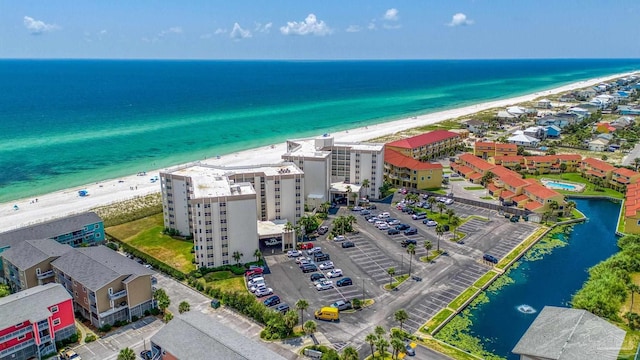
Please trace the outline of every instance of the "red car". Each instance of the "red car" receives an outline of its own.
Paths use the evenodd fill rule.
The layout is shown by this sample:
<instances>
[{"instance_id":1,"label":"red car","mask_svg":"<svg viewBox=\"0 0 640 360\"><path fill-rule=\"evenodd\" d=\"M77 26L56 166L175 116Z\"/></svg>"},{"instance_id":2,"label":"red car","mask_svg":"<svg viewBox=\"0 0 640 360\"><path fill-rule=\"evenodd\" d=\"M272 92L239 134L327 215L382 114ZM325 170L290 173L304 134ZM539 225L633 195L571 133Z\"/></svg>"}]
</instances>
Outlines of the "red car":
<instances>
[{"instance_id":1,"label":"red car","mask_svg":"<svg viewBox=\"0 0 640 360\"><path fill-rule=\"evenodd\" d=\"M248 276L261 274L263 273L263 269L261 268L255 268L251 270L247 270L245 273L245 276Z\"/></svg>"},{"instance_id":2,"label":"red car","mask_svg":"<svg viewBox=\"0 0 640 360\"><path fill-rule=\"evenodd\" d=\"M298 244L298 248L301 250L305 250L312 249L314 246L315 245L311 242L308 242L304 243Z\"/></svg>"}]
</instances>

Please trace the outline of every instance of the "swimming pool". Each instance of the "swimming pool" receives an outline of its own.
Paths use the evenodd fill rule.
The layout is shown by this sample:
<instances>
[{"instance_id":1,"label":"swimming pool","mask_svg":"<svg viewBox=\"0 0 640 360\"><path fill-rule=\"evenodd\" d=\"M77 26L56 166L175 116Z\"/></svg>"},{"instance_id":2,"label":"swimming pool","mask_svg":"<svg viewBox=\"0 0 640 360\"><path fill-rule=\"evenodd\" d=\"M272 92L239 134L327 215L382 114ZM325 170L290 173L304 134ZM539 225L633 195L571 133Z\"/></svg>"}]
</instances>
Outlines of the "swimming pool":
<instances>
[{"instance_id":1,"label":"swimming pool","mask_svg":"<svg viewBox=\"0 0 640 360\"><path fill-rule=\"evenodd\" d=\"M570 191L575 192L579 192L583 190L585 185L579 184L563 182L558 181L554 180L542 179L541 181L544 186L551 189L558 190Z\"/></svg>"}]
</instances>

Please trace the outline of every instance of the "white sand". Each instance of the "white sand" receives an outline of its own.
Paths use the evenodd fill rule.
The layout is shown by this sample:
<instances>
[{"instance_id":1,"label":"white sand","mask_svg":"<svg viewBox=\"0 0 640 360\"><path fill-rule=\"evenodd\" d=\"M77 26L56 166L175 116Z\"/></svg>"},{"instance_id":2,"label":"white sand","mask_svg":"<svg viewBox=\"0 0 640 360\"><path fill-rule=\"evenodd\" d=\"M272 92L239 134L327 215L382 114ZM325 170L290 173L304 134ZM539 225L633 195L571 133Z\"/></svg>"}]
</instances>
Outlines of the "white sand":
<instances>
[{"instance_id":1,"label":"white sand","mask_svg":"<svg viewBox=\"0 0 640 360\"><path fill-rule=\"evenodd\" d=\"M159 182L152 183L149 179L159 175L159 169L142 176L134 175L85 185L40 196L35 203L35 198L25 199L0 204L0 232L31 224L82 212L101 206L161 191ZM634 73L625 73L573 83L554 89L517 97L458 108L390 122L353 129L332 134L338 142L357 142L391 134L408 129L435 123L450 119L468 115L491 108L509 106L547 96L587 87L617 78L628 76ZM222 165L235 165L265 164L279 162L286 148L285 142L271 146L252 149L222 156L218 159L208 159L207 162ZM80 197L77 192L82 189L86 189L90 196ZM14 205L18 206L19 210L14 210Z\"/></svg>"}]
</instances>

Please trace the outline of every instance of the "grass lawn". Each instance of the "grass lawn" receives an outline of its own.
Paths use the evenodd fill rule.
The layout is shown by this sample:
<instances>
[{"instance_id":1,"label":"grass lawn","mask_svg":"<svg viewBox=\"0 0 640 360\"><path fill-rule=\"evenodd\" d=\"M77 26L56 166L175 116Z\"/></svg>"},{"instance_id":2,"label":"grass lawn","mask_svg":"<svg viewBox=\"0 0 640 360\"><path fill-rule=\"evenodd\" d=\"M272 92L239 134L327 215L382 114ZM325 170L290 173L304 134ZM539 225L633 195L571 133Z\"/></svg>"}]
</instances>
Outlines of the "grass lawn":
<instances>
[{"instance_id":1,"label":"grass lawn","mask_svg":"<svg viewBox=\"0 0 640 360\"><path fill-rule=\"evenodd\" d=\"M195 270L195 266L192 262L193 258L191 251L193 247L193 242L176 239L162 233L163 229L163 213L155 215L127 223L111 227L105 229L106 233L147 254L166 264L186 273Z\"/></svg>"},{"instance_id":2,"label":"grass lawn","mask_svg":"<svg viewBox=\"0 0 640 360\"><path fill-rule=\"evenodd\" d=\"M429 254L429 256L424 256L419 258L420 261L423 262L430 262L432 261L441 255L444 251L442 250L434 250L436 251L431 251Z\"/></svg>"},{"instance_id":3,"label":"grass lawn","mask_svg":"<svg viewBox=\"0 0 640 360\"><path fill-rule=\"evenodd\" d=\"M246 288L243 276L235 276L230 273L233 276L228 278L217 280L211 278L217 277L208 277L206 276L198 280L205 286L209 286L213 288L217 288L229 292L242 291L246 291ZM208 275L217 274L215 273L210 273ZM226 273L224 272L217 272L220 273Z\"/></svg>"},{"instance_id":4,"label":"grass lawn","mask_svg":"<svg viewBox=\"0 0 640 360\"><path fill-rule=\"evenodd\" d=\"M617 226L617 231L621 233L624 233L624 223L625 217L623 216L619 216L619 220Z\"/></svg>"},{"instance_id":5,"label":"grass lawn","mask_svg":"<svg viewBox=\"0 0 640 360\"><path fill-rule=\"evenodd\" d=\"M426 323L421 329L422 332L426 333L430 333L438 326L450 316L454 311L450 309L446 308L439 312Z\"/></svg>"},{"instance_id":6,"label":"grass lawn","mask_svg":"<svg viewBox=\"0 0 640 360\"><path fill-rule=\"evenodd\" d=\"M482 190L486 189L482 186L468 186L466 187L462 187L466 190L472 190L470 191L477 190Z\"/></svg>"},{"instance_id":7,"label":"grass lawn","mask_svg":"<svg viewBox=\"0 0 640 360\"><path fill-rule=\"evenodd\" d=\"M494 271L492 270L485 274L473 284L473 286L481 289L484 286L492 279L498 274Z\"/></svg>"},{"instance_id":8,"label":"grass lawn","mask_svg":"<svg viewBox=\"0 0 640 360\"><path fill-rule=\"evenodd\" d=\"M623 194L619 192L609 188L601 188L602 191L595 191L595 185L590 183L587 179L581 177L579 173L565 173L563 174L554 174L532 175L527 175L527 177L532 178L538 179L545 178L557 180L565 180L578 183L585 184L585 188L583 192L576 193L578 192L559 190L555 190L564 195L580 195L603 196L608 196L614 198L620 199L625 198Z\"/></svg>"},{"instance_id":9,"label":"grass lawn","mask_svg":"<svg viewBox=\"0 0 640 360\"><path fill-rule=\"evenodd\" d=\"M478 290L478 289L472 286L468 288L451 302L448 307L458 310L462 305L463 306L465 302L469 300Z\"/></svg>"},{"instance_id":10,"label":"grass lawn","mask_svg":"<svg viewBox=\"0 0 640 360\"><path fill-rule=\"evenodd\" d=\"M403 282L407 280L409 276L408 274L403 274L405 275L401 275L394 278L396 280L389 284L385 284L384 287L385 290L390 290L394 289L398 286Z\"/></svg>"},{"instance_id":11,"label":"grass lawn","mask_svg":"<svg viewBox=\"0 0 640 360\"><path fill-rule=\"evenodd\" d=\"M450 178L449 181L465 181L465 179L461 178Z\"/></svg>"},{"instance_id":12,"label":"grass lawn","mask_svg":"<svg viewBox=\"0 0 640 360\"><path fill-rule=\"evenodd\" d=\"M480 197L480 199L487 200L494 200L494 198L490 196L482 196L484 197Z\"/></svg>"}]
</instances>

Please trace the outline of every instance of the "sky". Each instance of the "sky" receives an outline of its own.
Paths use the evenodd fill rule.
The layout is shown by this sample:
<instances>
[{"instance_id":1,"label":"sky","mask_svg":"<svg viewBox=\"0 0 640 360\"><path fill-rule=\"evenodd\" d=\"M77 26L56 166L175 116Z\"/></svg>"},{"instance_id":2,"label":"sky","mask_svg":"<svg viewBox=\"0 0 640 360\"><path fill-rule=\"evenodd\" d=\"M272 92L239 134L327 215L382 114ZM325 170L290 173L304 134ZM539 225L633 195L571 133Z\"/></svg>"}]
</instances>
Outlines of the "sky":
<instances>
[{"instance_id":1,"label":"sky","mask_svg":"<svg viewBox=\"0 0 640 360\"><path fill-rule=\"evenodd\" d=\"M161 0L113 0L107 1L47 0L0 0L0 58L104 58L163 59L475 59L526 58L640 58L640 0L593 1L589 0L427 0L398 1L358 0L224 0Z\"/></svg>"}]
</instances>

